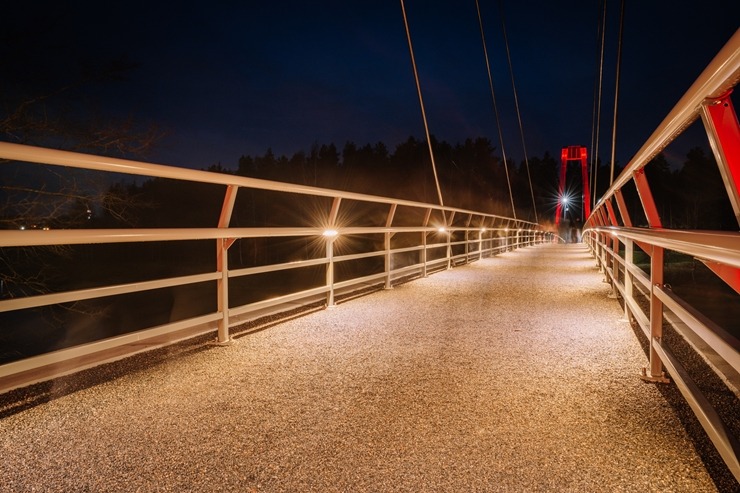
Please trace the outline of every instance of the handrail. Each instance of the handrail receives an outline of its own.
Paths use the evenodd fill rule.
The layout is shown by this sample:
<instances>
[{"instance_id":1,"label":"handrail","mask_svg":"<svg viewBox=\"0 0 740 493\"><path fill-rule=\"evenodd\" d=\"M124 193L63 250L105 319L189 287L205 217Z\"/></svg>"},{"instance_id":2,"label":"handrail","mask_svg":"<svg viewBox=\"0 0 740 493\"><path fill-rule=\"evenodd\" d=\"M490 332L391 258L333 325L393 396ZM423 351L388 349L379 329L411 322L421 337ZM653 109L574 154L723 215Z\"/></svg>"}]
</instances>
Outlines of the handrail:
<instances>
[{"instance_id":1,"label":"handrail","mask_svg":"<svg viewBox=\"0 0 740 493\"><path fill-rule=\"evenodd\" d=\"M635 228L607 226L592 227L592 231L599 233L640 242L704 259L740 268L740 234L730 232L712 231Z\"/></svg>"}]
</instances>

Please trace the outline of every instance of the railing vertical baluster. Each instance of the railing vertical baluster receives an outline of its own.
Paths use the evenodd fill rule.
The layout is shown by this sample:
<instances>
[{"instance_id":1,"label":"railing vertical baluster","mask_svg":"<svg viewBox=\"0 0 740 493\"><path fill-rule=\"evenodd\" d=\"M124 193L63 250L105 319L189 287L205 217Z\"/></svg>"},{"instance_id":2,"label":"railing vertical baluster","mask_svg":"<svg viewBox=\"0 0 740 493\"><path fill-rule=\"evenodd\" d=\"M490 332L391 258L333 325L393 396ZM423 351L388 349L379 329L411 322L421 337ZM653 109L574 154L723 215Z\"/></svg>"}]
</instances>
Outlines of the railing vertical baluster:
<instances>
[{"instance_id":1,"label":"railing vertical baluster","mask_svg":"<svg viewBox=\"0 0 740 493\"><path fill-rule=\"evenodd\" d=\"M224 344L230 340L229 327L229 306L228 299L229 295L228 284L228 246L226 246L226 240L221 238L217 240L217 270L221 275L217 281L217 309L221 316L218 322L218 342Z\"/></svg>"},{"instance_id":2,"label":"railing vertical baluster","mask_svg":"<svg viewBox=\"0 0 740 493\"><path fill-rule=\"evenodd\" d=\"M327 297L327 307L335 307L334 290L334 254L333 250L334 238L330 237L326 237L326 256L327 260L326 277L326 283L328 288Z\"/></svg>"},{"instance_id":3,"label":"railing vertical baluster","mask_svg":"<svg viewBox=\"0 0 740 493\"><path fill-rule=\"evenodd\" d=\"M428 232L426 231L421 232L422 238L422 252L421 250L422 257L421 261L422 265L422 277L428 277L427 266L427 238ZM431 215L432 209L428 208L426 211L423 223L424 228L428 227L429 221Z\"/></svg>"},{"instance_id":4,"label":"railing vertical baluster","mask_svg":"<svg viewBox=\"0 0 740 493\"><path fill-rule=\"evenodd\" d=\"M445 232L447 240L446 256L447 256L447 268L448 270L452 268L452 248L451 243L452 231L452 227L454 220L455 215L455 211L452 211L448 222L445 226L447 227Z\"/></svg>"},{"instance_id":5,"label":"railing vertical baluster","mask_svg":"<svg viewBox=\"0 0 740 493\"><path fill-rule=\"evenodd\" d=\"M230 341L229 326L229 305L228 272L228 250L235 240L220 238L216 240L217 258L217 270L221 275L217 281L217 309L221 317L218 322L218 342L221 344L226 344ZM233 185L229 185L226 189L218 224L218 228L227 228L229 227L238 190L238 186Z\"/></svg>"},{"instance_id":6,"label":"railing vertical baluster","mask_svg":"<svg viewBox=\"0 0 740 493\"><path fill-rule=\"evenodd\" d=\"M327 307L331 307L335 306L334 291L334 252L333 245L336 238L336 230L334 233L327 235L325 232L327 265L326 272L326 284L328 289L327 296ZM342 199L341 197L334 197L328 219L328 227L332 229L336 228L336 224Z\"/></svg>"},{"instance_id":7,"label":"railing vertical baluster","mask_svg":"<svg viewBox=\"0 0 740 493\"><path fill-rule=\"evenodd\" d=\"M632 319L628 301L633 301L633 289L631 269L633 265L634 243L632 239L625 239L625 249L624 258L625 262L624 273L624 283L625 291L624 308L625 318L628 322Z\"/></svg>"},{"instance_id":8,"label":"railing vertical baluster","mask_svg":"<svg viewBox=\"0 0 740 493\"><path fill-rule=\"evenodd\" d=\"M482 226L479 230L479 237L478 241L479 245L479 260L483 260L483 235L486 230L486 228Z\"/></svg>"},{"instance_id":9,"label":"railing vertical baluster","mask_svg":"<svg viewBox=\"0 0 740 493\"><path fill-rule=\"evenodd\" d=\"M391 237L394 235L390 232L386 232L384 236L385 260L384 265L385 263L385 289L392 289L392 281L391 277L392 269L391 246ZM396 210L397 204L393 203L390 207L386 222L386 228L391 228Z\"/></svg>"},{"instance_id":10,"label":"railing vertical baluster","mask_svg":"<svg viewBox=\"0 0 740 493\"><path fill-rule=\"evenodd\" d=\"M668 383L669 381L665 376L663 369L663 364L654 346L662 337L663 313L663 304L656 294L657 288L662 287L664 276L664 250L662 247L654 246L651 258L651 278L650 301L650 341L649 370L643 367L643 379L654 382Z\"/></svg>"}]
</instances>

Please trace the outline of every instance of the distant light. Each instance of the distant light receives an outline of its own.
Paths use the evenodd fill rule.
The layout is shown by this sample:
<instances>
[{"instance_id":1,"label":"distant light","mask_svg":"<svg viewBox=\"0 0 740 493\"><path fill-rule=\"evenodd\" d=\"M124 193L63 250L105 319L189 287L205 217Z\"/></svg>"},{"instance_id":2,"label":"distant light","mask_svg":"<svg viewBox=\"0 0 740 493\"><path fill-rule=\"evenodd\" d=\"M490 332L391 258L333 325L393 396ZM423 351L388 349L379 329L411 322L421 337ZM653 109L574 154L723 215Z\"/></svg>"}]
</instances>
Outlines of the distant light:
<instances>
[{"instance_id":1,"label":"distant light","mask_svg":"<svg viewBox=\"0 0 740 493\"><path fill-rule=\"evenodd\" d=\"M505 232L508 232L509 230L509 228L505 228Z\"/></svg>"},{"instance_id":2,"label":"distant light","mask_svg":"<svg viewBox=\"0 0 740 493\"><path fill-rule=\"evenodd\" d=\"M563 205L567 205L569 202L569 197L566 195L565 195L561 198L561 202Z\"/></svg>"},{"instance_id":3,"label":"distant light","mask_svg":"<svg viewBox=\"0 0 740 493\"><path fill-rule=\"evenodd\" d=\"M485 232L488 230L484 227L479 231L484 232Z\"/></svg>"},{"instance_id":4,"label":"distant light","mask_svg":"<svg viewBox=\"0 0 740 493\"><path fill-rule=\"evenodd\" d=\"M339 234L337 230L332 229L328 229L323 232L323 236L328 237L335 237Z\"/></svg>"},{"instance_id":5,"label":"distant light","mask_svg":"<svg viewBox=\"0 0 740 493\"><path fill-rule=\"evenodd\" d=\"M439 233L445 233L447 231L445 227L439 227L438 230Z\"/></svg>"},{"instance_id":6,"label":"distant light","mask_svg":"<svg viewBox=\"0 0 740 493\"><path fill-rule=\"evenodd\" d=\"M24 225L22 225L18 228L21 230L25 230L26 228L26 226Z\"/></svg>"}]
</instances>

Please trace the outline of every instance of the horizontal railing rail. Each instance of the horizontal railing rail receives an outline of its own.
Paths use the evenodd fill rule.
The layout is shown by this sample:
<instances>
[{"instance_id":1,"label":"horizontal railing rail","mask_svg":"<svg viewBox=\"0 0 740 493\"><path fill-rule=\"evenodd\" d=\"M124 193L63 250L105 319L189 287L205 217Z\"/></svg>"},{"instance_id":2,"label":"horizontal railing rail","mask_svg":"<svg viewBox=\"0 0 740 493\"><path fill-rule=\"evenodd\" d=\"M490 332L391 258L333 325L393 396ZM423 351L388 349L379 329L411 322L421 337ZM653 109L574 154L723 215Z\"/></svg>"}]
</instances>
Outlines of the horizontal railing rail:
<instances>
[{"instance_id":1,"label":"horizontal railing rail","mask_svg":"<svg viewBox=\"0 0 740 493\"><path fill-rule=\"evenodd\" d=\"M584 237L612 289L612 296L622 298L626 317L635 321L649 342L649 366L642 371L647 381L666 382L664 367L692 409L733 475L740 481L740 443L689 373L663 338L664 324L668 324L694 347L736 394L740 383L740 342L735 334L680 296L665 282L666 252L678 252L705 265L718 281L740 294L740 233L733 231L678 230L665 227L653 197L645 169L655 157L701 116L731 206L740 227L740 128L730 95L740 78L740 30L739 29L712 61L599 200L584 226ZM634 219L626 205L622 190L628 184L634 184L648 225L635 228ZM650 259L644 270L634 263L637 247Z\"/></svg>"},{"instance_id":2,"label":"horizontal railing rail","mask_svg":"<svg viewBox=\"0 0 740 493\"><path fill-rule=\"evenodd\" d=\"M316 303L333 306L337 295L347 295L369 287L388 288L403 279L419 277L505 251L554 240L555 236L534 223L492 214L405 200L139 162L0 142L0 158L26 166L47 165L80 168L106 174L122 174L196 182L223 187L220 214L213 217L213 227L77 229L51 229L0 230L0 249L86 245L90 246L161 243L211 242L216 253L211 268L201 273L121 283L111 277L105 285L0 299L0 314L110 297L205 284L213 287L215 309L208 313L89 342L17 359L0 365L0 392L74 371L199 334L214 332L218 343L229 344L231 337L230 328L256 318ZM277 192L293 205L311 197L329 199L317 219L305 217L311 208L296 207L295 227L232 226L232 218L238 206L236 200L239 191L244 189ZM234 266L229 263L229 249L237 242L251 239L290 240L303 239L313 241L324 253L311 258L292 259L284 253L264 264ZM240 289L235 283L245 280L258 284L260 275L297 272L310 268L322 270L322 282L290 288L280 294L265 293L260 299L236 302L229 297ZM343 205L352 202L369 204L383 211L372 220L344 213ZM358 268L338 280L336 269L359 262L374 262L374 272ZM394 224L397 210L402 207L415 212L416 224L407 219L401 224ZM345 238L363 243L367 251L347 252L340 248ZM412 236L415 240L394 245L393 237Z\"/></svg>"}]
</instances>

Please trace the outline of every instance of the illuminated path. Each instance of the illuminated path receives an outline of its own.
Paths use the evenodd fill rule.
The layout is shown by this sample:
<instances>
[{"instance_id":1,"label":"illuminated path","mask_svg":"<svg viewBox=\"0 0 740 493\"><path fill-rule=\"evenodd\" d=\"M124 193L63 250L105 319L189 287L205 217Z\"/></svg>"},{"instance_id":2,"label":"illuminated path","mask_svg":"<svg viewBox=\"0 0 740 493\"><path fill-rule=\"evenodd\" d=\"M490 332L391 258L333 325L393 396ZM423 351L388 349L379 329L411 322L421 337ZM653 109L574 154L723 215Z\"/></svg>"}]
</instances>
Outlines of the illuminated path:
<instances>
[{"instance_id":1,"label":"illuminated path","mask_svg":"<svg viewBox=\"0 0 740 493\"><path fill-rule=\"evenodd\" d=\"M675 413L656 385L643 383L637 375L647 361L636 337L595 268L583 245L547 245L508 253L373 294L239 337L230 348L207 345L174 349L165 362L148 354L120 377L70 393L59 382L50 392L68 394L26 409L4 410L0 425L0 484L8 491L286 491L407 492L434 491L717 491ZM89 373L95 375L115 370L115 365Z\"/></svg>"}]
</instances>

